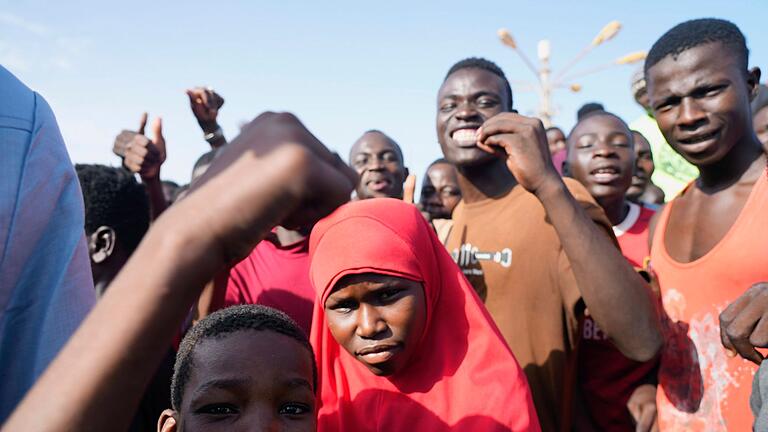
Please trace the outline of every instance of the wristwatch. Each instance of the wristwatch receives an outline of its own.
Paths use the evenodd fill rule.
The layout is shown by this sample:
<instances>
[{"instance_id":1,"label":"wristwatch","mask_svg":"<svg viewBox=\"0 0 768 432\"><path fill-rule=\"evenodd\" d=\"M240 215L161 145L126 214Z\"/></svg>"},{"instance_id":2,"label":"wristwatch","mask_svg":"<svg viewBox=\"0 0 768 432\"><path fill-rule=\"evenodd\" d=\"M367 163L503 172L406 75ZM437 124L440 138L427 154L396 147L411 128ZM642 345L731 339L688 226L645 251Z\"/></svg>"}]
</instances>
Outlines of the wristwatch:
<instances>
[{"instance_id":1,"label":"wristwatch","mask_svg":"<svg viewBox=\"0 0 768 432\"><path fill-rule=\"evenodd\" d=\"M219 126L214 132L208 133L204 135L204 139L210 144L216 143L220 140L224 139L224 137L223 130Z\"/></svg>"}]
</instances>

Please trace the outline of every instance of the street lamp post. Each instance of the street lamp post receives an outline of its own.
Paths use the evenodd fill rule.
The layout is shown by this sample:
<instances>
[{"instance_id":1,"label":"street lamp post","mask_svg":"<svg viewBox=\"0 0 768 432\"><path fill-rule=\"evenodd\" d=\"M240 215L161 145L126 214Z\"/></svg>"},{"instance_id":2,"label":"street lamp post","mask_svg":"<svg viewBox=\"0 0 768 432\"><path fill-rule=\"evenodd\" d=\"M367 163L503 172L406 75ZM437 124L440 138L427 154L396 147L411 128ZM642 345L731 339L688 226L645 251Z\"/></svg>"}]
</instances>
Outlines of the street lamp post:
<instances>
[{"instance_id":1,"label":"street lamp post","mask_svg":"<svg viewBox=\"0 0 768 432\"><path fill-rule=\"evenodd\" d=\"M552 118L555 114L552 102L553 93L556 88L569 87L571 91L576 92L581 91L582 85L572 82L573 78L581 77L595 73L617 65L630 64L645 60L646 52L637 52L625 55L609 63L574 74L568 75L568 71L596 47L614 38L621 28L621 22L613 21L606 25L588 45L581 50L554 78L550 67L551 47L549 40L541 40L538 44L538 52L539 67L535 66L519 47L507 29L500 29L497 34L503 44L513 49L537 78L537 83L533 84L536 89L540 99L538 115L546 127L551 126Z\"/></svg>"}]
</instances>

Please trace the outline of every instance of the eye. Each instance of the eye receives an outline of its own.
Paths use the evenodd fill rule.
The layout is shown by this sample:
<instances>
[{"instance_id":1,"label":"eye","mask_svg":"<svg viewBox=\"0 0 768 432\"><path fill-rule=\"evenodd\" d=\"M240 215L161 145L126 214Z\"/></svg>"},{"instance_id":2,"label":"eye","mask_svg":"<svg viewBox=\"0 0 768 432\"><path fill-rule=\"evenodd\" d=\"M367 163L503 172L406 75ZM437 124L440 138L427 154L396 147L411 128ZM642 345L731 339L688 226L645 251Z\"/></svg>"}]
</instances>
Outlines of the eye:
<instances>
[{"instance_id":1,"label":"eye","mask_svg":"<svg viewBox=\"0 0 768 432\"><path fill-rule=\"evenodd\" d=\"M587 149L592 147L595 143L595 139L593 138L586 137L577 141L576 148L581 149Z\"/></svg>"},{"instance_id":2,"label":"eye","mask_svg":"<svg viewBox=\"0 0 768 432\"><path fill-rule=\"evenodd\" d=\"M237 408L233 405L227 404L209 404L202 407L195 411L195 413L200 414L218 415L219 416L237 414L238 412Z\"/></svg>"},{"instance_id":3,"label":"eye","mask_svg":"<svg viewBox=\"0 0 768 432\"><path fill-rule=\"evenodd\" d=\"M440 111L444 113L445 113L449 112L456 108L456 104L453 102L447 102L440 105Z\"/></svg>"},{"instance_id":4,"label":"eye","mask_svg":"<svg viewBox=\"0 0 768 432\"><path fill-rule=\"evenodd\" d=\"M495 107L498 103L499 102L492 98L482 98L477 101L478 107L485 108Z\"/></svg>"},{"instance_id":5,"label":"eye","mask_svg":"<svg viewBox=\"0 0 768 432\"><path fill-rule=\"evenodd\" d=\"M627 139L622 137L623 138L618 138L613 140L612 145L616 147L628 147L629 145L629 143Z\"/></svg>"},{"instance_id":6,"label":"eye","mask_svg":"<svg viewBox=\"0 0 768 432\"><path fill-rule=\"evenodd\" d=\"M390 302L397 298L399 295L403 290L401 289L391 288L393 289L388 289L382 290L379 294L379 300L382 302Z\"/></svg>"},{"instance_id":7,"label":"eye","mask_svg":"<svg viewBox=\"0 0 768 432\"><path fill-rule=\"evenodd\" d=\"M364 157L356 159L353 162L353 166L357 168L361 168L366 166L368 162L368 159Z\"/></svg>"},{"instance_id":8,"label":"eye","mask_svg":"<svg viewBox=\"0 0 768 432\"><path fill-rule=\"evenodd\" d=\"M398 159L395 153L391 152L386 152L382 157L382 159L386 162L398 162Z\"/></svg>"},{"instance_id":9,"label":"eye","mask_svg":"<svg viewBox=\"0 0 768 432\"><path fill-rule=\"evenodd\" d=\"M427 195L425 196L433 195L435 192L435 188L433 187L425 187L423 188L422 189L422 195Z\"/></svg>"},{"instance_id":10,"label":"eye","mask_svg":"<svg viewBox=\"0 0 768 432\"><path fill-rule=\"evenodd\" d=\"M455 189L446 188L441 191L441 195L447 197L458 196L460 195L460 191Z\"/></svg>"},{"instance_id":11,"label":"eye","mask_svg":"<svg viewBox=\"0 0 768 432\"><path fill-rule=\"evenodd\" d=\"M311 408L307 405L301 403L291 402L292 403L287 403L281 406L279 410L279 415L296 416L300 416L311 412Z\"/></svg>"},{"instance_id":12,"label":"eye","mask_svg":"<svg viewBox=\"0 0 768 432\"><path fill-rule=\"evenodd\" d=\"M356 308L357 306L356 302L349 300L343 300L332 304L327 308L341 314L345 314L350 312Z\"/></svg>"}]
</instances>

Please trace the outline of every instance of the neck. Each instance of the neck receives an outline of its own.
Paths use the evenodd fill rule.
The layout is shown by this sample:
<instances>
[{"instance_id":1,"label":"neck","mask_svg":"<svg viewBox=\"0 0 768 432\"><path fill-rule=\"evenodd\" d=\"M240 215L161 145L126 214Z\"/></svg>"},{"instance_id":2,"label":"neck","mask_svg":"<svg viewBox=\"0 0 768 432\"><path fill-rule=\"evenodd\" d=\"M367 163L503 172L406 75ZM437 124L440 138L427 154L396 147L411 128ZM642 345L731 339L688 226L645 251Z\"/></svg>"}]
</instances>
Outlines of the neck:
<instances>
[{"instance_id":1,"label":"neck","mask_svg":"<svg viewBox=\"0 0 768 432\"><path fill-rule=\"evenodd\" d=\"M496 159L489 163L476 166L462 166L458 168L458 180L464 202L471 203L502 195L512 189L518 183L508 169L504 161L500 159Z\"/></svg>"},{"instance_id":2,"label":"neck","mask_svg":"<svg viewBox=\"0 0 768 432\"><path fill-rule=\"evenodd\" d=\"M744 141L737 143L731 151L721 160L713 164L699 167L700 175L697 181L697 185L702 191L713 193L727 188L738 182L744 175L750 171L755 171L759 175L762 171L765 165L765 156L761 145L753 133L747 135Z\"/></svg>"},{"instance_id":3,"label":"neck","mask_svg":"<svg viewBox=\"0 0 768 432\"><path fill-rule=\"evenodd\" d=\"M608 197L596 198L596 200L603 209L606 215L613 226L620 224L626 217L629 211L629 204L623 195L618 197Z\"/></svg>"},{"instance_id":4,"label":"neck","mask_svg":"<svg viewBox=\"0 0 768 432\"><path fill-rule=\"evenodd\" d=\"M276 227L276 234L278 241L281 246L285 246L293 244L303 240L306 236L297 231L290 230L286 229L281 226Z\"/></svg>"}]
</instances>

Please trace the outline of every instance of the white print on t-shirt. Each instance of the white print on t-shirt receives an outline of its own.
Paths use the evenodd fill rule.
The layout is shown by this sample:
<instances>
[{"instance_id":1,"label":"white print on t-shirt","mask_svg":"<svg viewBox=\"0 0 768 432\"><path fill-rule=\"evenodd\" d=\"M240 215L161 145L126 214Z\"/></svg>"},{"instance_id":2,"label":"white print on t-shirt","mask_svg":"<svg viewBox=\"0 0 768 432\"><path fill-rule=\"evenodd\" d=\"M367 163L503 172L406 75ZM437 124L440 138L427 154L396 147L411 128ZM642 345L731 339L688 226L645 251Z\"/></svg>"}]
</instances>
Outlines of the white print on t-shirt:
<instances>
[{"instance_id":1,"label":"white print on t-shirt","mask_svg":"<svg viewBox=\"0 0 768 432\"><path fill-rule=\"evenodd\" d=\"M590 317L586 317L583 324L583 339L588 340L602 341L609 339L605 333L600 328L597 323L593 321Z\"/></svg>"},{"instance_id":2,"label":"white print on t-shirt","mask_svg":"<svg viewBox=\"0 0 768 432\"><path fill-rule=\"evenodd\" d=\"M470 243L462 244L459 248L452 251L451 256L458 265L463 268L473 264L476 264L480 261L490 261L501 265L502 267L507 268L511 266L512 252L510 248L504 248L503 250L496 252L489 252L479 251L477 247L473 247Z\"/></svg>"}]
</instances>

